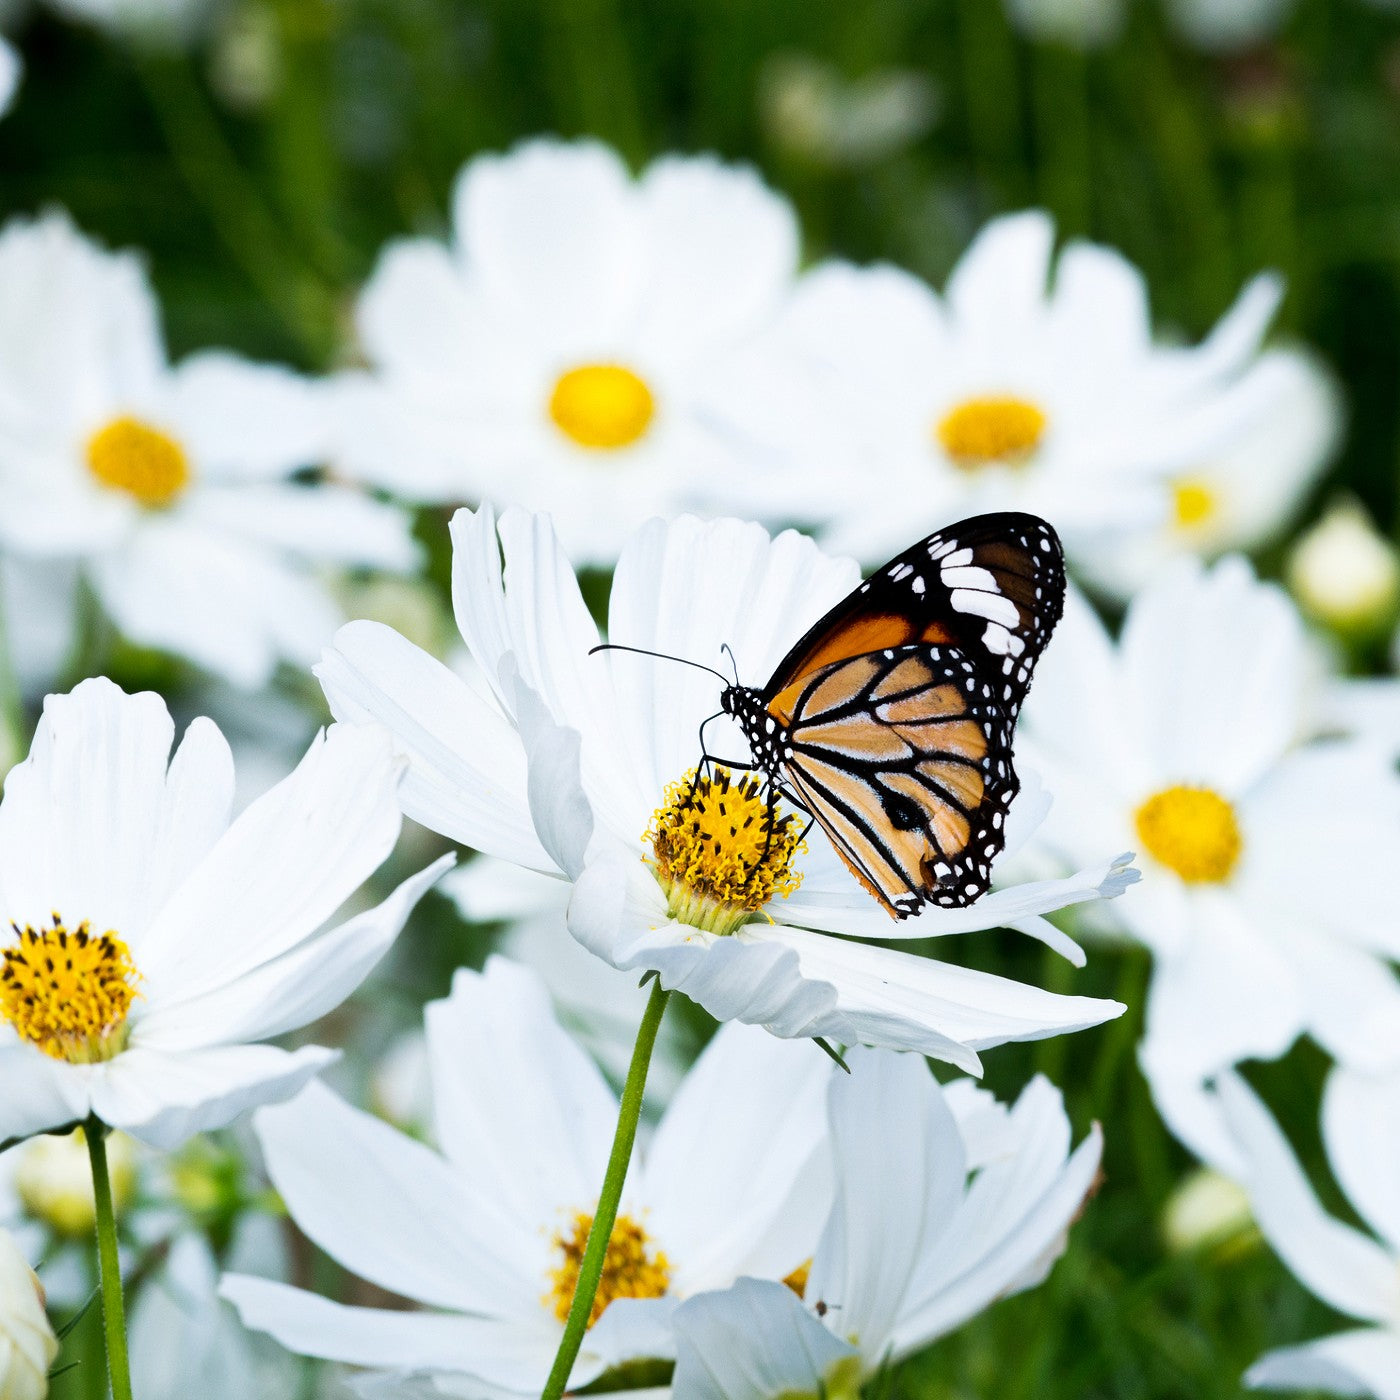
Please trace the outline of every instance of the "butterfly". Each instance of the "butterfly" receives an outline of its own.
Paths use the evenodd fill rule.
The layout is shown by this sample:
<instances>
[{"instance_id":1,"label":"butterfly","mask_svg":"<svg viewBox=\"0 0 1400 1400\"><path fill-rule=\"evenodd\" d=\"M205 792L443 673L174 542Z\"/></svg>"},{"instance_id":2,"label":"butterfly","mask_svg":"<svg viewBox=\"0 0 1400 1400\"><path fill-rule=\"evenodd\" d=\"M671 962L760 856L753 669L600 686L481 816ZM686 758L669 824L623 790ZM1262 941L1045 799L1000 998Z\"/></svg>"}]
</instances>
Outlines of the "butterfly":
<instances>
[{"instance_id":1,"label":"butterfly","mask_svg":"<svg viewBox=\"0 0 1400 1400\"><path fill-rule=\"evenodd\" d=\"M726 683L720 708L737 720L772 794L781 793L817 821L857 880L896 918L907 917L926 905L963 908L989 888L992 862L1004 845L1006 813L1020 786L1011 757L1015 723L1038 660L1062 614L1065 588L1063 551L1053 527L1033 514L998 513L972 517L930 535L883 566L824 616L794 645L761 689Z\"/></svg>"}]
</instances>

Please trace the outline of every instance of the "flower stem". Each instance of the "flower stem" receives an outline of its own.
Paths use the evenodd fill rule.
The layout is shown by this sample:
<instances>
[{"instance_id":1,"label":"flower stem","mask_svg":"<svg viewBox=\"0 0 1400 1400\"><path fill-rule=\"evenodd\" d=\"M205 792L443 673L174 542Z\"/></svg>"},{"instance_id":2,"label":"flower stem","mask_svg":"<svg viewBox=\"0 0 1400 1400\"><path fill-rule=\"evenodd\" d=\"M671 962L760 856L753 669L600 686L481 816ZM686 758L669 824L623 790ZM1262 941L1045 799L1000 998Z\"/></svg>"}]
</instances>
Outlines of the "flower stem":
<instances>
[{"instance_id":1,"label":"flower stem","mask_svg":"<svg viewBox=\"0 0 1400 1400\"><path fill-rule=\"evenodd\" d=\"M113 1400L132 1400L116 1224L105 1144L106 1128L96 1117L90 1117L84 1129L89 1151L96 1209L96 1225L108 1370Z\"/></svg>"},{"instance_id":2,"label":"flower stem","mask_svg":"<svg viewBox=\"0 0 1400 1400\"><path fill-rule=\"evenodd\" d=\"M670 993L655 979L639 1029L622 1094L618 1121L602 1188L578 1274L578 1278L561 1342L542 1394L542 1400L560 1400L585 1336L603 1269L634 1144L651 1056Z\"/></svg>"}]
</instances>

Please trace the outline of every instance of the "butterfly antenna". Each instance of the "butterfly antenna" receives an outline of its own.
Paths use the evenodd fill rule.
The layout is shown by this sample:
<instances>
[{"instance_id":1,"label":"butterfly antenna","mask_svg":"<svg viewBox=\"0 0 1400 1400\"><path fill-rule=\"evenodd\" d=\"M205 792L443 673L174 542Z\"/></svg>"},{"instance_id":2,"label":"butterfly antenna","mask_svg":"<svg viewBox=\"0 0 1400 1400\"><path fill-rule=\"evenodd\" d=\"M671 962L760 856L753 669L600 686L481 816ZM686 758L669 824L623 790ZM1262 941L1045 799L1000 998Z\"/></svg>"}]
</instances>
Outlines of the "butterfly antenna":
<instances>
[{"instance_id":1,"label":"butterfly antenna","mask_svg":"<svg viewBox=\"0 0 1400 1400\"><path fill-rule=\"evenodd\" d=\"M733 672L733 683L736 687L740 684L738 672L737 661L729 644L726 642L721 644L721 651L728 656Z\"/></svg>"},{"instance_id":2,"label":"butterfly antenna","mask_svg":"<svg viewBox=\"0 0 1400 1400\"><path fill-rule=\"evenodd\" d=\"M618 650L670 661L706 671L728 685L730 681L724 674L704 664L668 654L641 648L619 644L607 643L590 648L589 655L608 650Z\"/></svg>"}]
</instances>

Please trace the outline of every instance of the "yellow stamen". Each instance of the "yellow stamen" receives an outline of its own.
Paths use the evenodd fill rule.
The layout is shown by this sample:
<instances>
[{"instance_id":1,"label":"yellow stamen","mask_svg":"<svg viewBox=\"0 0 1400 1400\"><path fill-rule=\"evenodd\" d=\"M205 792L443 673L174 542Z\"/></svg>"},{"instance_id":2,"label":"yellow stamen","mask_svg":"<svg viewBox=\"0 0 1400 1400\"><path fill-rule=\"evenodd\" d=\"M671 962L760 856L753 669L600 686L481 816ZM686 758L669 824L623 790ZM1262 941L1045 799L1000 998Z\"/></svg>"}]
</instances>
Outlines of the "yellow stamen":
<instances>
[{"instance_id":1,"label":"yellow stamen","mask_svg":"<svg viewBox=\"0 0 1400 1400\"><path fill-rule=\"evenodd\" d=\"M1217 497L1213 488L1203 478L1187 477L1173 482L1174 521L1179 528L1189 530L1207 523L1216 515L1218 507Z\"/></svg>"},{"instance_id":2,"label":"yellow stamen","mask_svg":"<svg viewBox=\"0 0 1400 1400\"><path fill-rule=\"evenodd\" d=\"M655 415L655 399L647 383L628 367L605 363L580 366L561 374L551 393L548 408L551 419L564 434L580 447L599 450L613 450L631 446L646 434Z\"/></svg>"},{"instance_id":3,"label":"yellow stamen","mask_svg":"<svg viewBox=\"0 0 1400 1400\"><path fill-rule=\"evenodd\" d=\"M170 505L188 485L192 475L189 460L182 446L165 432L131 416L123 416L112 421L92 435L87 444L87 463L93 475L103 486L126 492L146 507L158 508Z\"/></svg>"},{"instance_id":4,"label":"yellow stamen","mask_svg":"<svg viewBox=\"0 0 1400 1400\"><path fill-rule=\"evenodd\" d=\"M717 934L731 934L776 895L787 897L801 884L801 873L792 869L792 858L805 847L792 814L778 816L765 797L762 785L750 775L736 781L721 767L710 777L699 778L695 769L670 786L643 839L652 847L654 871L667 896L670 916L683 923Z\"/></svg>"},{"instance_id":5,"label":"yellow stamen","mask_svg":"<svg viewBox=\"0 0 1400 1400\"><path fill-rule=\"evenodd\" d=\"M1137 834L1150 855L1189 883L1220 883L1230 876L1242 850L1242 838L1234 809L1229 801L1207 787L1176 785L1155 794L1140 806L1135 815Z\"/></svg>"},{"instance_id":6,"label":"yellow stamen","mask_svg":"<svg viewBox=\"0 0 1400 1400\"><path fill-rule=\"evenodd\" d=\"M936 437L954 463L965 470L974 470L991 464L1020 465L1039 447L1048 421L1044 412L1034 404L1012 396L987 396L969 399L954 407L936 427Z\"/></svg>"},{"instance_id":7,"label":"yellow stamen","mask_svg":"<svg viewBox=\"0 0 1400 1400\"><path fill-rule=\"evenodd\" d=\"M110 931L94 938L86 921L70 932L57 914L53 915L53 927L37 931L30 927L16 931L18 943L0 951L0 1016L14 1027L19 1036L55 1059L82 1064L109 1060L124 1047L127 1035L127 1017L140 980L126 945Z\"/></svg>"},{"instance_id":8,"label":"yellow stamen","mask_svg":"<svg viewBox=\"0 0 1400 1400\"><path fill-rule=\"evenodd\" d=\"M657 1249L644 1228L625 1214L617 1216L607 1249L602 1274L587 1326L595 1324L609 1304L617 1298L658 1298L665 1295L670 1284L671 1266L666 1254ZM545 1300L561 1322L567 1320L593 1218L589 1213L577 1212L568 1228L555 1233L552 1242L562 1261L550 1270L551 1288Z\"/></svg>"},{"instance_id":9,"label":"yellow stamen","mask_svg":"<svg viewBox=\"0 0 1400 1400\"><path fill-rule=\"evenodd\" d=\"M809 1258L783 1278L782 1282L800 1298L804 1296L813 1260Z\"/></svg>"}]
</instances>

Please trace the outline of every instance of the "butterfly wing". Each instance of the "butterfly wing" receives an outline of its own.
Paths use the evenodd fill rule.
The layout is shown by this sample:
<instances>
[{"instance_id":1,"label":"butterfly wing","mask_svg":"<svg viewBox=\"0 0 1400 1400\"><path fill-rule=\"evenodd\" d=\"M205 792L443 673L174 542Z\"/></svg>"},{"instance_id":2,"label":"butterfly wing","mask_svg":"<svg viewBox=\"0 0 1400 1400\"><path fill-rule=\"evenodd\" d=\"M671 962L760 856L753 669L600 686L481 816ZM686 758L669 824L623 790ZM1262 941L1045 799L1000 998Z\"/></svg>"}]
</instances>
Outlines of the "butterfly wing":
<instances>
[{"instance_id":1,"label":"butterfly wing","mask_svg":"<svg viewBox=\"0 0 1400 1400\"><path fill-rule=\"evenodd\" d=\"M992 859L1002 846L1005 813L1019 786L1011 762L1011 722L994 697L992 686L958 647L921 643L843 659L812 673L792 698L791 710L783 720L790 733L790 753L782 763L783 779L821 825L856 878L896 917L906 917L928 901L953 908L969 904L988 889Z\"/></svg>"},{"instance_id":2,"label":"butterfly wing","mask_svg":"<svg viewBox=\"0 0 1400 1400\"><path fill-rule=\"evenodd\" d=\"M851 657L919 643L955 646L994 687L999 703L1013 721L1027 692L1035 665L1062 613L1065 584L1063 554L1056 531L1038 516L1010 512L976 516L938 531L887 563L827 614L790 650L762 693L773 713L791 709L794 695L814 672Z\"/></svg>"}]
</instances>

